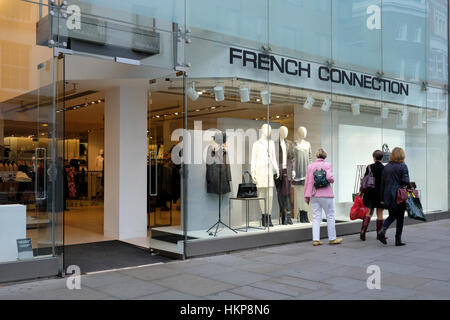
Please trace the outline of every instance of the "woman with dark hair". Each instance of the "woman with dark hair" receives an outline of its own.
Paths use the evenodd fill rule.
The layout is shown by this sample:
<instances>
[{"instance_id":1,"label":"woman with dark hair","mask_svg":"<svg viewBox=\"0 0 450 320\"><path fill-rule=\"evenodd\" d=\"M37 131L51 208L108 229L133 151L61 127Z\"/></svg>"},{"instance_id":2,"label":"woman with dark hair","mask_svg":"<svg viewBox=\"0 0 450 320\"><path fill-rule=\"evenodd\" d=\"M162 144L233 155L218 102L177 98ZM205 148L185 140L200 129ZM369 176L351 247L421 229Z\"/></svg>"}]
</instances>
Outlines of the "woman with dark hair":
<instances>
[{"instance_id":1,"label":"woman with dark hair","mask_svg":"<svg viewBox=\"0 0 450 320\"><path fill-rule=\"evenodd\" d=\"M375 188L364 192L363 195L363 202L366 207L370 209L366 216L364 217L360 234L360 239L365 242L366 236L366 232L375 208L376 208L377 219L376 224L376 229L377 233L380 231L383 224L383 207L381 204L381 198L380 189L382 174L384 167L381 161L383 157L383 152L379 150L373 151L373 157L374 163L368 166L365 173L365 176L372 174L375 180Z\"/></svg>"},{"instance_id":2,"label":"woman with dark hair","mask_svg":"<svg viewBox=\"0 0 450 320\"><path fill-rule=\"evenodd\" d=\"M381 229L378 233L378 240L384 244L387 244L385 235L388 228L395 220L397 221L396 225L395 246L401 246L406 245L401 241L406 204L404 203L397 204L396 200L397 190L402 187L410 184L408 168L404 162L405 158L405 151L401 148L397 147L392 150L390 157L389 162L385 167L382 174L381 185L381 190L382 204L384 208L389 210L389 216L385 221Z\"/></svg>"}]
</instances>

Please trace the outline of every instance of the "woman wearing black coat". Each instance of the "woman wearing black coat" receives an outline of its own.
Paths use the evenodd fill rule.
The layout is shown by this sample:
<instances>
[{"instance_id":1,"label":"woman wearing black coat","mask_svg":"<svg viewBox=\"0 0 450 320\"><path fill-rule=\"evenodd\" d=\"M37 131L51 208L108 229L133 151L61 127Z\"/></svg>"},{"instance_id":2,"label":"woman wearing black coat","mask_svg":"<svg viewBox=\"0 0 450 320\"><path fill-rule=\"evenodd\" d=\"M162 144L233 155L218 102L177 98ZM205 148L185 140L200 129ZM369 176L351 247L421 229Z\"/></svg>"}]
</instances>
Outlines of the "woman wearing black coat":
<instances>
[{"instance_id":1,"label":"woman wearing black coat","mask_svg":"<svg viewBox=\"0 0 450 320\"><path fill-rule=\"evenodd\" d=\"M396 201L397 190L402 187L410 184L408 168L404 162L405 158L405 153L403 149L397 147L392 150L389 163L384 168L381 181L381 190L382 203L385 209L388 209L389 213L389 217L385 221L382 228L378 233L378 238L383 244L387 244L385 235L387 230L392 223L397 220L396 228L395 245L400 246L406 245L401 240L404 218L406 207L406 203L397 204Z\"/></svg>"},{"instance_id":2,"label":"woman wearing black coat","mask_svg":"<svg viewBox=\"0 0 450 320\"><path fill-rule=\"evenodd\" d=\"M370 209L370 210L364 218L362 224L360 235L360 239L364 242L366 238L365 235L372 216L375 208L377 215L376 228L377 234L380 230L383 225L383 207L381 204L381 195L380 191L382 174L383 172L384 166L381 161L383 157L383 152L379 150L373 151L373 157L374 163L367 167L365 174L365 176L369 175L369 167L375 180L375 188L364 192L363 199L364 206Z\"/></svg>"}]
</instances>

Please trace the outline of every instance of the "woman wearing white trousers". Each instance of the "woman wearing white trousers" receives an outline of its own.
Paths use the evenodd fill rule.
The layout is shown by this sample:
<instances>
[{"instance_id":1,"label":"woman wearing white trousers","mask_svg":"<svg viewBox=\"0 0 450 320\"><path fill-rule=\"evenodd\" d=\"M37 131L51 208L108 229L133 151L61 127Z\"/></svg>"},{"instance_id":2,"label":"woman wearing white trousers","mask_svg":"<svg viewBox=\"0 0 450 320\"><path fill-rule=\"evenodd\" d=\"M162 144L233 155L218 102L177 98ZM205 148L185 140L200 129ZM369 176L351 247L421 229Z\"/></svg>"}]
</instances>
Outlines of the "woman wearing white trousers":
<instances>
[{"instance_id":1,"label":"woman wearing white trousers","mask_svg":"<svg viewBox=\"0 0 450 320\"><path fill-rule=\"evenodd\" d=\"M323 244L320 240L320 226L322 219L322 210L324 210L327 220L327 224L329 244L339 244L342 242L342 238L336 238L335 220L334 195L331 185L334 181L331 163L325 162L327 154L324 149L320 148L316 153L317 160L308 166L306 176L304 194L305 202L311 205L313 213L313 245L316 246ZM321 171L325 174L321 180L320 175ZM317 170L316 179L313 175ZM315 184L321 185L316 188Z\"/></svg>"}]
</instances>

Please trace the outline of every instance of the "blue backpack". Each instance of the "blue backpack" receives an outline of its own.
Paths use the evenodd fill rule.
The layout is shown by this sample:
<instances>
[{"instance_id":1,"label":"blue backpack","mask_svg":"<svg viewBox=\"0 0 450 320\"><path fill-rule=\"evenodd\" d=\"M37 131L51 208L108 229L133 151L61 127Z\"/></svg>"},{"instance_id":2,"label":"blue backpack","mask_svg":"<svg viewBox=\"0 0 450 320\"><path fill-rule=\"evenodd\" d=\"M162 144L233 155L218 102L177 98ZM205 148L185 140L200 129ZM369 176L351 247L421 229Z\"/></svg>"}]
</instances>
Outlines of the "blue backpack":
<instances>
[{"instance_id":1,"label":"blue backpack","mask_svg":"<svg viewBox=\"0 0 450 320\"><path fill-rule=\"evenodd\" d=\"M326 187L331 183L327 180L326 176L326 172L323 168L319 170L317 170L313 173L314 179L314 187L317 189Z\"/></svg>"}]
</instances>

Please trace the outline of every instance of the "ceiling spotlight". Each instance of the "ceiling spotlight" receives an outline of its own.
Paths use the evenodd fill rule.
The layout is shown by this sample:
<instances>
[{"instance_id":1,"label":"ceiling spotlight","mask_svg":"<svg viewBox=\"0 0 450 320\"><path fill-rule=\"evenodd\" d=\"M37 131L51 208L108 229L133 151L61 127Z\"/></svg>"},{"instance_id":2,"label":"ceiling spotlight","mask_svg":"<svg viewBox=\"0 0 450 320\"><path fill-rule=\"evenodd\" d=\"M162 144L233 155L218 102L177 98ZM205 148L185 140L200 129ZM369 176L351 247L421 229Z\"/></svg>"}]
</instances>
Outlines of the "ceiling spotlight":
<instances>
[{"instance_id":1,"label":"ceiling spotlight","mask_svg":"<svg viewBox=\"0 0 450 320\"><path fill-rule=\"evenodd\" d=\"M186 92L187 92L188 97L193 101L195 101L199 98L199 94L195 89L195 82L193 82L191 87L188 88Z\"/></svg>"},{"instance_id":2,"label":"ceiling spotlight","mask_svg":"<svg viewBox=\"0 0 450 320\"><path fill-rule=\"evenodd\" d=\"M329 111L330 107L331 109L331 103L332 105L330 97L327 95L326 95L323 103L321 109L325 112Z\"/></svg>"},{"instance_id":3,"label":"ceiling spotlight","mask_svg":"<svg viewBox=\"0 0 450 320\"><path fill-rule=\"evenodd\" d=\"M270 92L268 90L264 90L260 92L260 95L262 100L262 104L267 105L269 105L271 102Z\"/></svg>"},{"instance_id":4,"label":"ceiling spotlight","mask_svg":"<svg viewBox=\"0 0 450 320\"><path fill-rule=\"evenodd\" d=\"M383 106L381 110L381 116L383 119L387 119L389 115L389 108L387 106Z\"/></svg>"},{"instance_id":5,"label":"ceiling spotlight","mask_svg":"<svg viewBox=\"0 0 450 320\"><path fill-rule=\"evenodd\" d=\"M240 90L240 99L242 103L249 102L250 100L250 91L248 87L241 87Z\"/></svg>"},{"instance_id":6,"label":"ceiling spotlight","mask_svg":"<svg viewBox=\"0 0 450 320\"><path fill-rule=\"evenodd\" d=\"M311 110L315 101L315 100L310 92L309 94L308 92L307 98L305 102L303 107L308 110Z\"/></svg>"},{"instance_id":7,"label":"ceiling spotlight","mask_svg":"<svg viewBox=\"0 0 450 320\"><path fill-rule=\"evenodd\" d=\"M217 102L224 101L224 90L223 86L216 86L215 88L214 86L215 99Z\"/></svg>"},{"instance_id":8,"label":"ceiling spotlight","mask_svg":"<svg viewBox=\"0 0 450 320\"><path fill-rule=\"evenodd\" d=\"M356 102L351 105L352 113L354 115L360 115L360 104Z\"/></svg>"}]
</instances>

